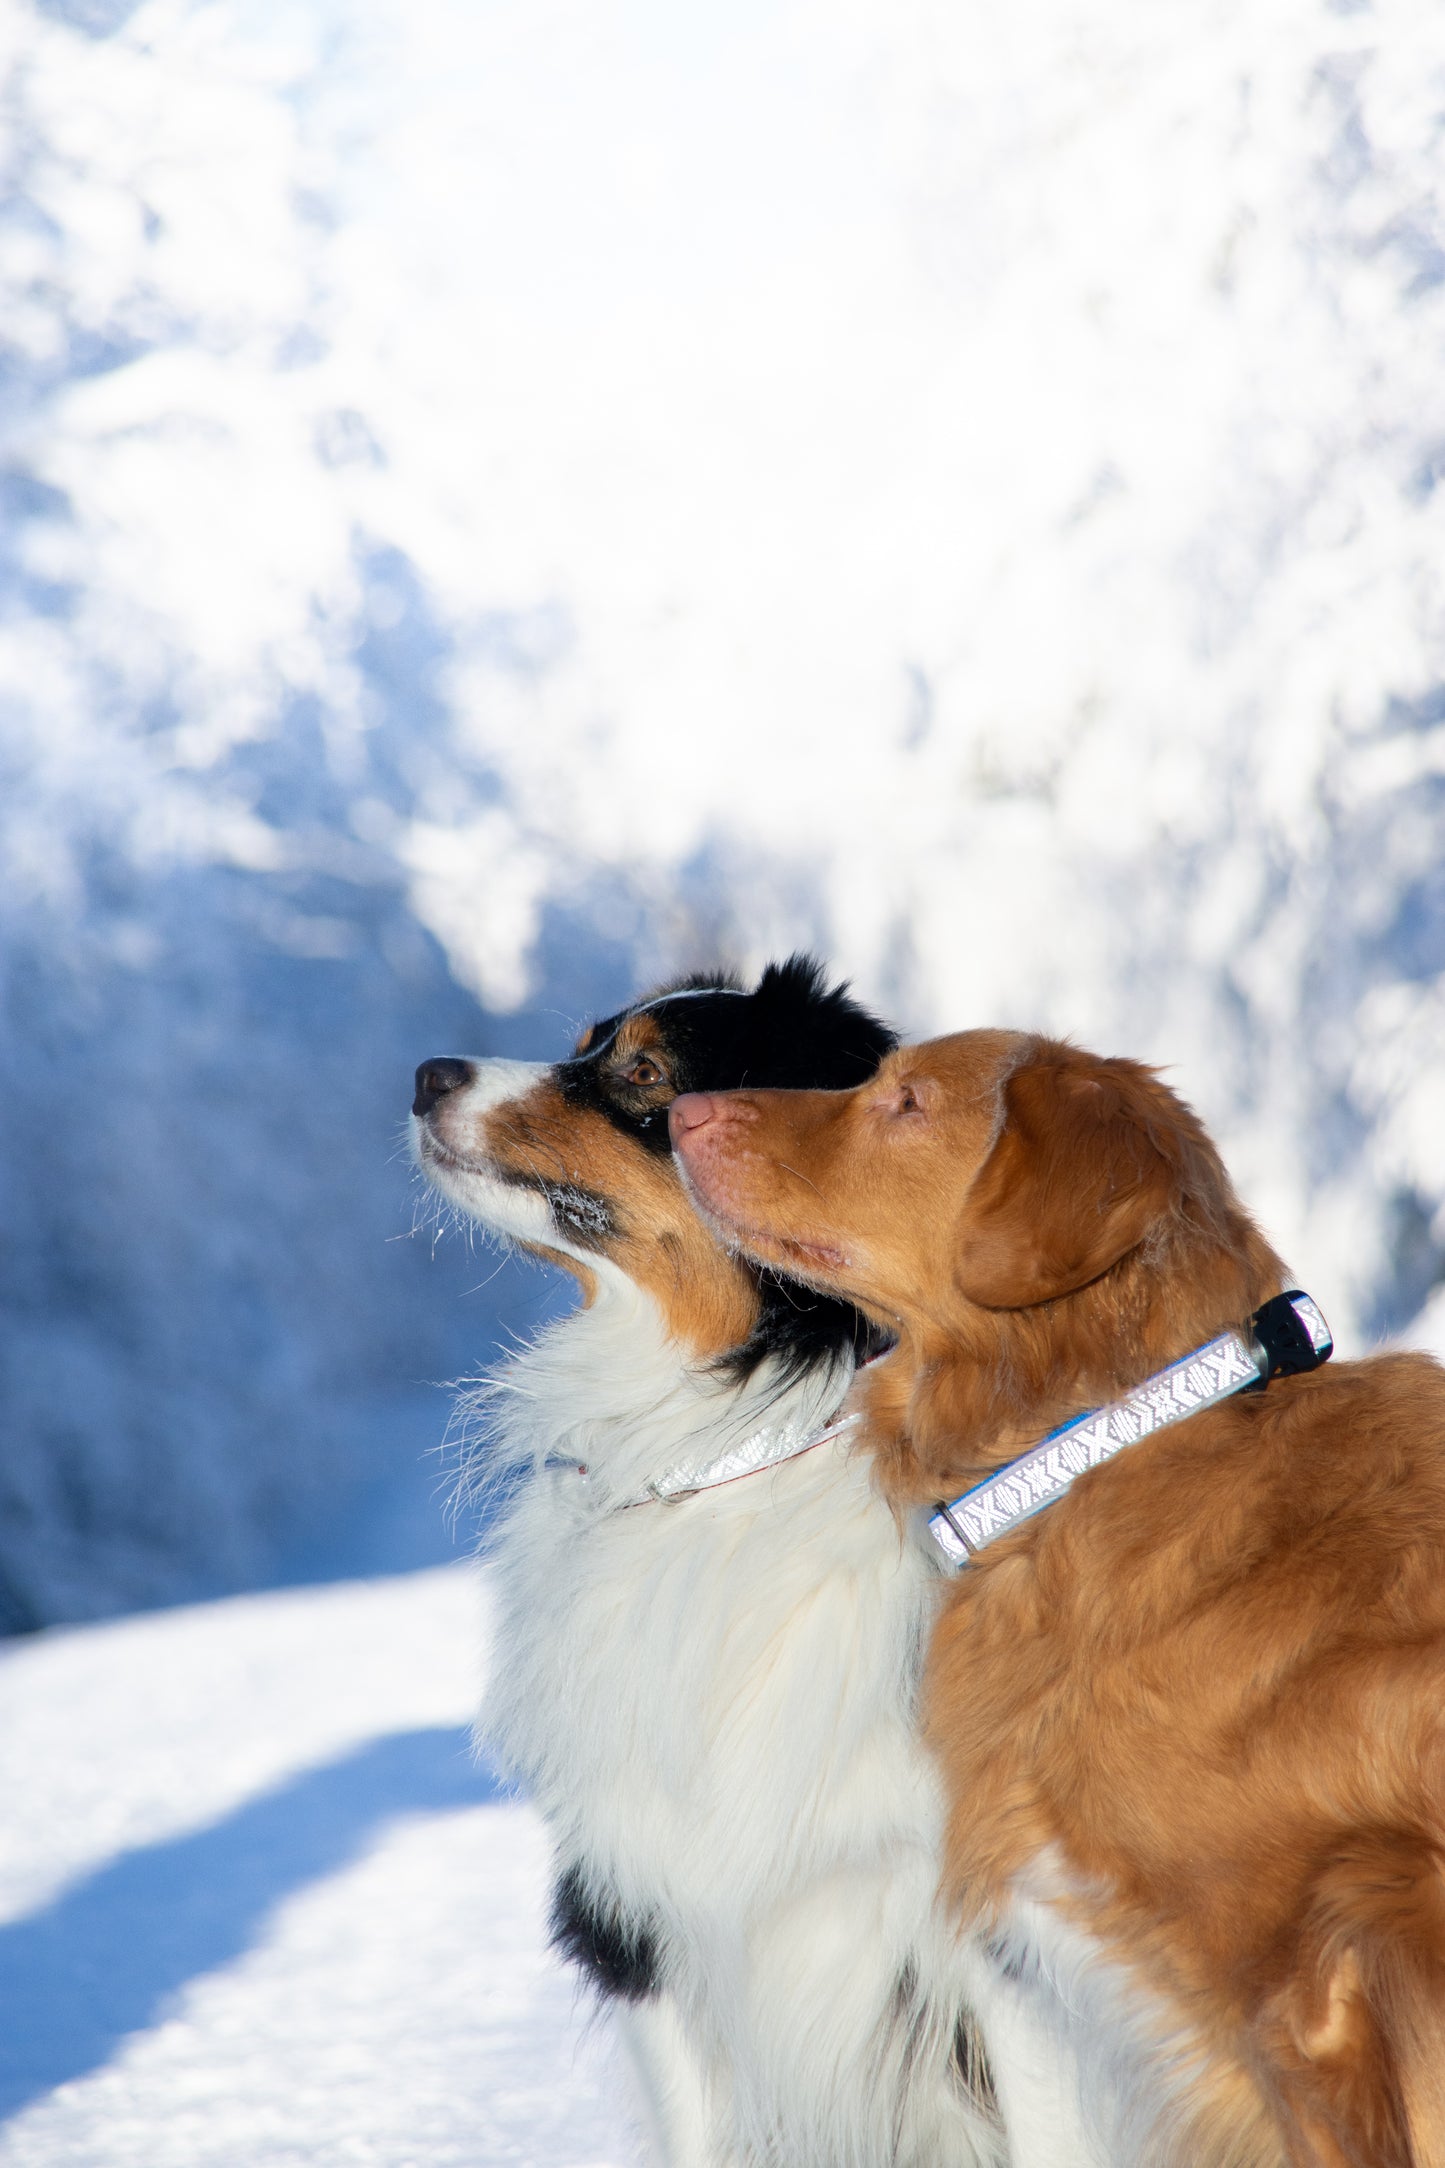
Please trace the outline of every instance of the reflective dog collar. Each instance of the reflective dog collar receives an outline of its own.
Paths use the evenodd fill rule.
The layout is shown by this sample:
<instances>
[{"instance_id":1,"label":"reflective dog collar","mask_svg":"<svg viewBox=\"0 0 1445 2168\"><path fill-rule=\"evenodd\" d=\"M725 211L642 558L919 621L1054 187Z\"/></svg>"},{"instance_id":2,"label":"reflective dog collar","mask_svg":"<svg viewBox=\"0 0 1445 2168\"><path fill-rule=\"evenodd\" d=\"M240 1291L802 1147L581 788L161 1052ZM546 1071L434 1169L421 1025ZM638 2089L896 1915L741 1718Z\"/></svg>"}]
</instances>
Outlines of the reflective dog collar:
<instances>
[{"instance_id":1,"label":"reflective dog collar","mask_svg":"<svg viewBox=\"0 0 1445 2168\"><path fill-rule=\"evenodd\" d=\"M1316 1303L1304 1292L1294 1289L1271 1299L1252 1315L1244 1331L1228 1331L1147 1380L1122 1398L1061 1425L1024 1455L948 1504L940 1504L929 1519L929 1532L951 1568L961 1568L980 1550L1062 1496L1079 1475L1107 1460L1131 1444L1239 1392L1262 1389L1273 1377L1314 1370L1332 1353L1332 1335Z\"/></svg>"},{"instance_id":2,"label":"reflective dog collar","mask_svg":"<svg viewBox=\"0 0 1445 2168\"><path fill-rule=\"evenodd\" d=\"M855 1413L838 1418L821 1430L809 1430L788 1423L776 1429L761 1427L735 1448L699 1469L675 1465L648 1483L638 1495L624 1502L629 1506L658 1502L675 1502L787 1463L849 1432L860 1419Z\"/></svg>"},{"instance_id":3,"label":"reflective dog collar","mask_svg":"<svg viewBox=\"0 0 1445 2168\"><path fill-rule=\"evenodd\" d=\"M791 1423L760 1427L723 1455L700 1466L675 1464L647 1483L640 1491L610 1508L615 1512L654 1503L677 1503L704 1492L783 1465L849 1433L861 1419L857 1413L840 1416L819 1430ZM589 1477L588 1465L574 1460L548 1456L547 1467L567 1469L585 1479Z\"/></svg>"}]
</instances>

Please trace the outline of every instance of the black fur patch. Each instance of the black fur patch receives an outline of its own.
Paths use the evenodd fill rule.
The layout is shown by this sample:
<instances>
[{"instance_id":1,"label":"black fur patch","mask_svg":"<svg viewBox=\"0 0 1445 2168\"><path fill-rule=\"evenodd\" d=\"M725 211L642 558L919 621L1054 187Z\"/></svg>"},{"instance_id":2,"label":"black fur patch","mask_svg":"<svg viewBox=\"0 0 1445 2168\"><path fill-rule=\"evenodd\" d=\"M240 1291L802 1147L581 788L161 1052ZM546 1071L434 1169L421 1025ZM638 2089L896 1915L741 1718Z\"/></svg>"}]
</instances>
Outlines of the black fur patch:
<instances>
[{"instance_id":1,"label":"black fur patch","mask_svg":"<svg viewBox=\"0 0 1445 2168\"><path fill-rule=\"evenodd\" d=\"M628 1923L617 1906L607 1907L587 1891L580 1868L568 1868L556 1883L549 1923L551 1944L564 1958L578 1965L601 1994L636 2003L655 1993L658 1985L658 1958L654 1934Z\"/></svg>"},{"instance_id":2,"label":"black fur patch","mask_svg":"<svg viewBox=\"0 0 1445 2168\"><path fill-rule=\"evenodd\" d=\"M620 1224L609 1199L579 1183L558 1181L536 1172L524 1172L514 1169L496 1169L495 1178L508 1186L541 1195L546 1200L557 1228L580 1246L604 1251L608 1239L620 1233Z\"/></svg>"},{"instance_id":3,"label":"black fur patch","mask_svg":"<svg viewBox=\"0 0 1445 2168\"><path fill-rule=\"evenodd\" d=\"M672 1097L685 1091L754 1088L848 1089L866 1080L897 1043L896 1034L849 995L846 983L829 987L821 963L803 954L766 968L750 992L730 974L696 975L591 1026L582 1051L553 1071L565 1096L602 1112L616 1127L659 1155L671 1151L666 1110ZM844 1350L864 1361L889 1345L888 1337L862 1319L851 1306L764 1270L757 1275L762 1315L747 1342L725 1359L725 1367L741 1382L771 1358L789 1378ZM647 1010L670 1072L671 1087L660 1090L629 1084L614 1048L619 1028L638 1009Z\"/></svg>"},{"instance_id":4,"label":"black fur patch","mask_svg":"<svg viewBox=\"0 0 1445 2168\"><path fill-rule=\"evenodd\" d=\"M981 2111L997 2119L1000 2112L994 2081L983 2038L971 2013L966 2012L959 2019L955 2031L952 2053L952 2063L963 2090Z\"/></svg>"},{"instance_id":5,"label":"black fur patch","mask_svg":"<svg viewBox=\"0 0 1445 2168\"><path fill-rule=\"evenodd\" d=\"M717 1367L742 1383L768 1359L776 1361L784 1381L791 1382L834 1354L850 1349L858 1366L883 1353L893 1344L893 1338L843 1301L806 1288L766 1268L756 1268L761 1315L746 1341L723 1357Z\"/></svg>"},{"instance_id":6,"label":"black fur patch","mask_svg":"<svg viewBox=\"0 0 1445 2168\"><path fill-rule=\"evenodd\" d=\"M619 1233L619 1224L609 1201L598 1193L579 1184L542 1182L540 1186L559 1229L566 1232L575 1243L587 1248L603 1249L608 1238Z\"/></svg>"},{"instance_id":7,"label":"black fur patch","mask_svg":"<svg viewBox=\"0 0 1445 2168\"><path fill-rule=\"evenodd\" d=\"M971 2010L959 2011L950 2052L950 2062L955 2079L976 2109L995 2122L999 2121L998 2102L984 2044ZM894 2035L901 2048L903 2066L910 2085L918 2058L933 2035L930 2012L922 1999L916 1963L910 1958L903 1966L895 1984L891 2016Z\"/></svg>"}]
</instances>

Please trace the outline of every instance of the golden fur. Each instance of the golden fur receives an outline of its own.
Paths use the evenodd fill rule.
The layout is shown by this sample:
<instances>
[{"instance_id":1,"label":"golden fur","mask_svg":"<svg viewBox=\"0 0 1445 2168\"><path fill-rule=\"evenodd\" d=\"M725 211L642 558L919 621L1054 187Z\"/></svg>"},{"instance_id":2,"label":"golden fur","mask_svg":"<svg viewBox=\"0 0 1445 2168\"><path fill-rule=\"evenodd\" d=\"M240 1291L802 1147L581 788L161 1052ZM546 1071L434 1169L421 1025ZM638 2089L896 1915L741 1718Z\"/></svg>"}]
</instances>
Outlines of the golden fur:
<instances>
[{"instance_id":1,"label":"golden fur","mask_svg":"<svg viewBox=\"0 0 1445 2168\"><path fill-rule=\"evenodd\" d=\"M1427 1356L1391 1354L1282 1380L1165 1429L1081 1478L1065 1498L993 1545L955 1581L931 1653L926 1713L950 1791L949 1894L969 1919L998 1917L1038 1862L1060 1869L1058 1905L1177 2019L1197 2069L1155 2158L1323 2168L1445 2168L1445 1371ZM1122 1391L1246 1316L1286 1283L1281 1264L1243 1210L1199 1121L1148 1069L1018 1034L976 1031L899 1051L852 1093L742 1093L679 1101L673 1124L689 1180L707 1213L750 1253L864 1305L901 1335L862 1388L885 1483L900 1506L950 1496L1069 1417Z\"/></svg>"}]
</instances>

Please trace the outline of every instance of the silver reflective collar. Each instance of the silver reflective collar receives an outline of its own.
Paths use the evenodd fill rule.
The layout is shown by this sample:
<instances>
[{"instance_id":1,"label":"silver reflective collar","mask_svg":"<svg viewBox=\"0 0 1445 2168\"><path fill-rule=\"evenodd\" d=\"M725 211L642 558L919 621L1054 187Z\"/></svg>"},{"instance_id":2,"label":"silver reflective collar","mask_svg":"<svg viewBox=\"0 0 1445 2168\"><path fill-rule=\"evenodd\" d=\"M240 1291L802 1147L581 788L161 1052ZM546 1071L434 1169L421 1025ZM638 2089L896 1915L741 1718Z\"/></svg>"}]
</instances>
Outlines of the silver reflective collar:
<instances>
[{"instance_id":1,"label":"silver reflective collar","mask_svg":"<svg viewBox=\"0 0 1445 2168\"><path fill-rule=\"evenodd\" d=\"M948 1565L960 1569L978 1551L1062 1496L1082 1473L1103 1463L1129 1445L1242 1391L1261 1388L1274 1376L1310 1370L1329 1358L1333 1338L1318 1306L1303 1291L1293 1290L1268 1302L1248 1320L1248 1331L1229 1331L1167 1367L1118 1400L1061 1425L1026 1454L932 1514L927 1527Z\"/></svg>"},{"instance_id":2,"label":"silver reflective collar","mask_svg":"<svg viewBox=\"0 0 1445 2168\"><path fill-rule=\"evenodd\" d=\"M652 1503L675 1503L789 1462L850 1432L861 1418L855 1413L836 1418L821 1430L789 1422L778 1426L762 1426L717 1459L700 1465L675 1464L650 1481L635 1495L618 1502L611 1510L625 1510ZM548 1467L567 1467L585 1479L590 1474L586 1464L549 1458Z\"/></svg>"},{"instance_id":3,"label":"silver reflective collar","mask_svg":"<svg viewBox=\"0 0 1445 2168\"><path fill-rule=\"evenodd\" d=\"M838 1418L820 1431L787 1423L775 1429L764 1426L718 1459L699 1468L676 1465L648 1483L636 1496L624 1502L627 1507L654 1502L675 1502L786 1463L848 1433L860 1419L855 1413Z\"/></svg>"}]
</instances>

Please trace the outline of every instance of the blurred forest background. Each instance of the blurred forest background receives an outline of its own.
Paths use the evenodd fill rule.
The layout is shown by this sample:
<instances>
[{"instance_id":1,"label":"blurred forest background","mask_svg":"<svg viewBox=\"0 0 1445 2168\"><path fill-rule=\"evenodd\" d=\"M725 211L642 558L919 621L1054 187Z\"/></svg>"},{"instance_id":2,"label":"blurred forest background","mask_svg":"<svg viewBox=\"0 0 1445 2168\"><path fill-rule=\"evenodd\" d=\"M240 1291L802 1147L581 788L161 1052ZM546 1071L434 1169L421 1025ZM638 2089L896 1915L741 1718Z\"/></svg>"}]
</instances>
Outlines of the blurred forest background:
<instances>
[{"instance_id":1,"label":"blurred forest background","mask_svg":"<svg viewBox=\"0 0 1445 2168\"><path fill-rule=\"evenodd\" d=\"M1434 0L805 0L245 0L0 0L0 1628L12 1631L252 1584L420 1563L449 1544L436 1484L448 1379L562 1298L537 1273L419 1234L398 1141L415 1061L437 1051L557 1056L577 1023L672 968L814 944L910 1032L985 1022L1037 1026L1167 1063L1349 1350L1397 1333L1445 1344L1445 16Z\"/></svg>"}]
</instances>

